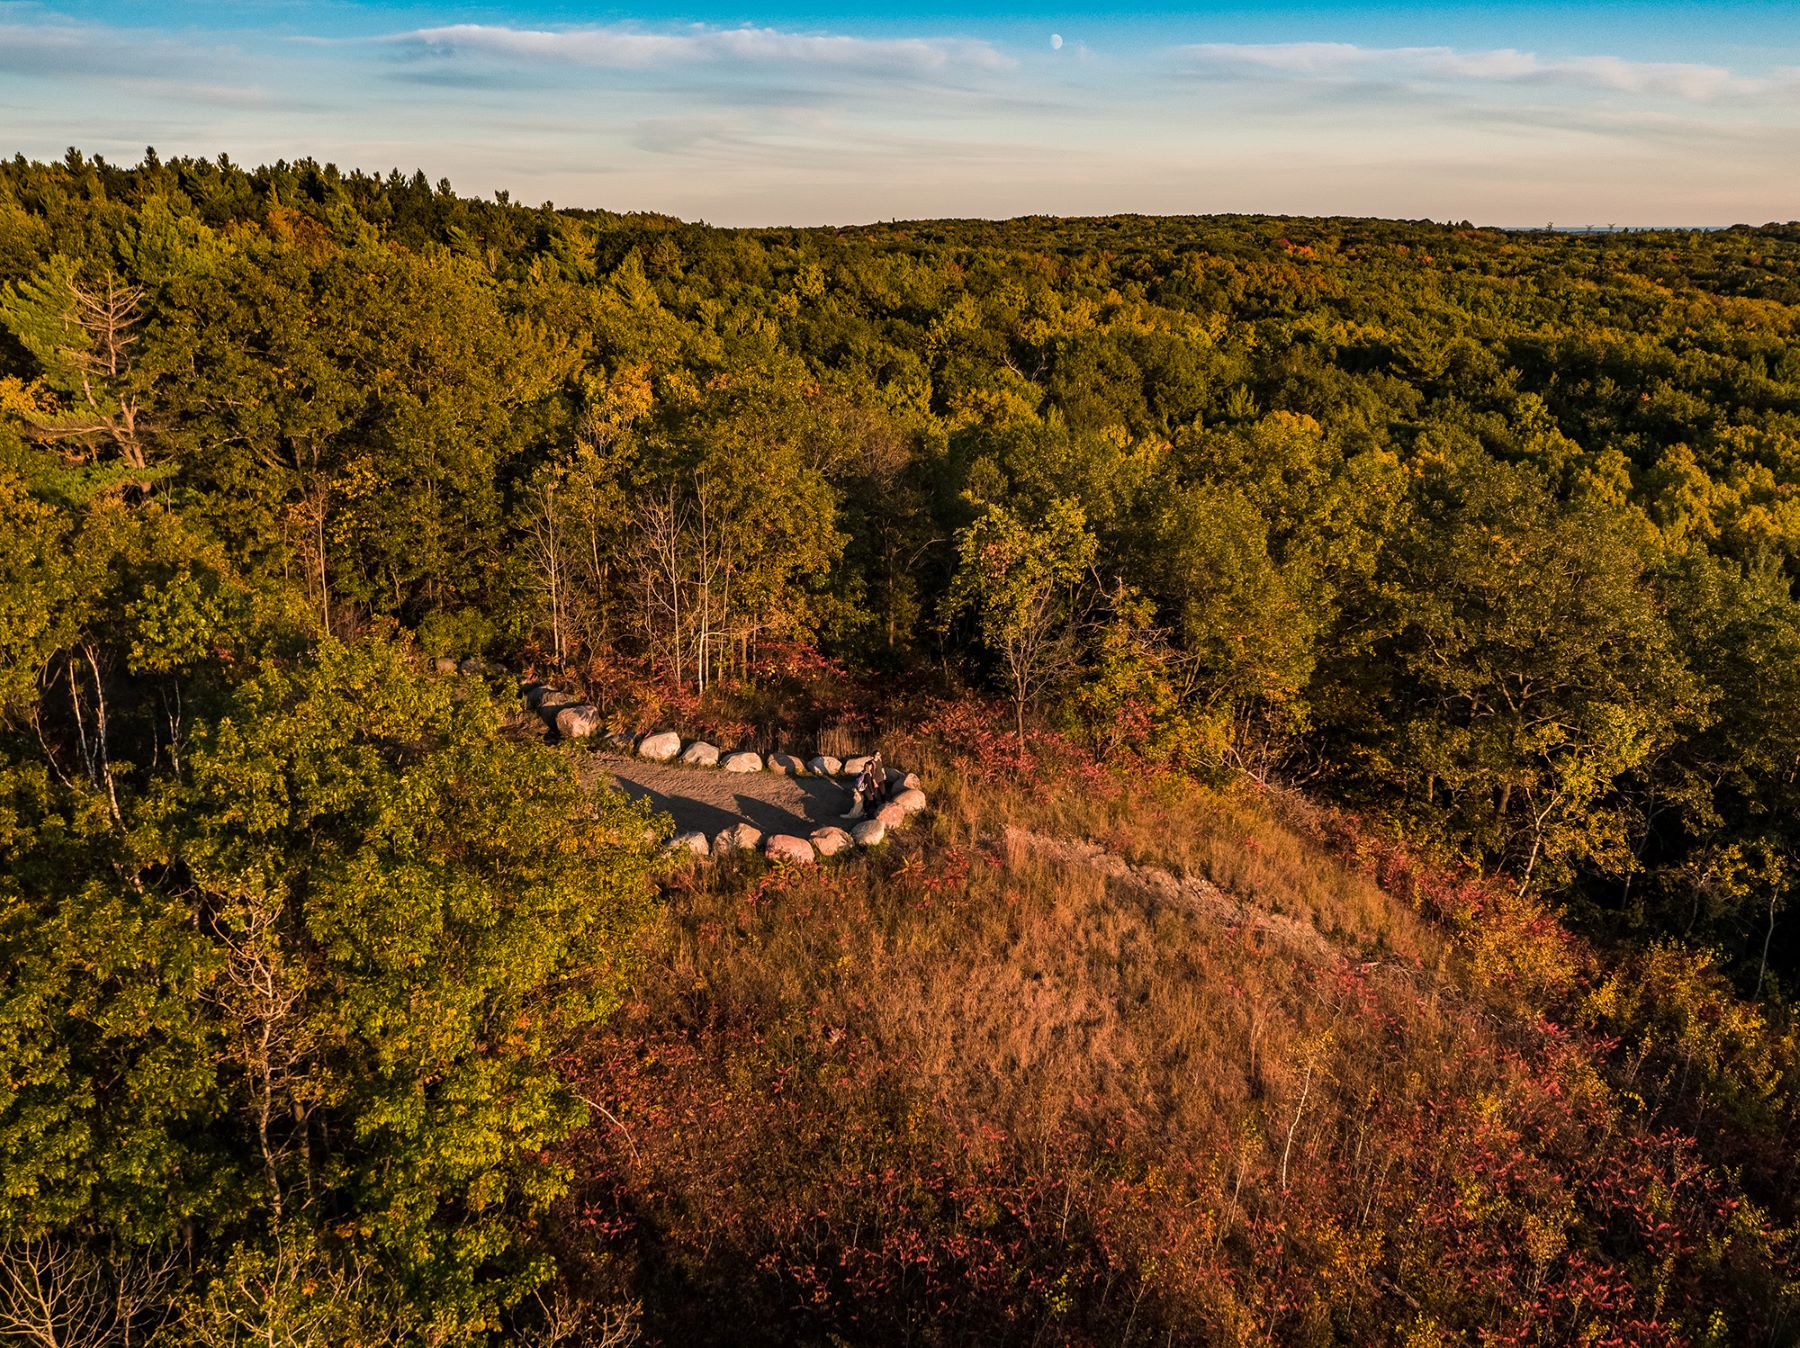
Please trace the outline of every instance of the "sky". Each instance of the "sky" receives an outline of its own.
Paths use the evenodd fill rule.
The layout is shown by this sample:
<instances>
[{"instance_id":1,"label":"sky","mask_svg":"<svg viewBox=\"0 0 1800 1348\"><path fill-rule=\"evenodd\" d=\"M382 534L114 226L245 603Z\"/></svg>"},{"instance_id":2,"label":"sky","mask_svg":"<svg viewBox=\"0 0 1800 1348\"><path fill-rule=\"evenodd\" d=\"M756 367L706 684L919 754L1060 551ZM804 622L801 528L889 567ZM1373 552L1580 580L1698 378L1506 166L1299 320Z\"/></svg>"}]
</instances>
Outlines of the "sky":
<instances>
[{"instance_id":1,"label":"sky","mask_svg":"<svg viewBox=\"0 0 1800 1348\"><path fill-rule=\"evenodd\" d=\"M1495 0L1478 6L1363 0L1228 0L1152 10L1130 0L1085 3L823 0L465 5L374 0L75 0L0 0L0 152L56 159L70 146L132 164L144 153L220 155L246 165L311 157L347 168L419 170L470 195L506 190L515 201L660 212L727 225L857 223L890 218L1226 212L1426 218L1500 225L1720 225L1800 218L1800 0Z\"/></svg>"}]
</instances>

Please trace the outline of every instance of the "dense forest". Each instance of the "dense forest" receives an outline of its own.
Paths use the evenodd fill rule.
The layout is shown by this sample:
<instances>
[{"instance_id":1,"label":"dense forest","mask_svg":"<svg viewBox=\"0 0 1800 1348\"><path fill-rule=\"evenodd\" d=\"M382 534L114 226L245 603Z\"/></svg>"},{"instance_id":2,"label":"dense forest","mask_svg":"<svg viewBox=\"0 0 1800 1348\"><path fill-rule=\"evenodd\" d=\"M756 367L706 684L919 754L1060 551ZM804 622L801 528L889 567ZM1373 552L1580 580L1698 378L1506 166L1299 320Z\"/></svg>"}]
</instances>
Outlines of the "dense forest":
<instances>
[{"instance_id":1,"label":"dense forest","mask_svg":"<svg viewBox=\"0 0 1800 1348\"><path fill-rule=\"evenodd\" d=\"M126 169L72 151L61 164L0 163L0 1332L38 1343L903 1342L1796 1342L1795 895L1800 827L1800 226L1573 236L1379 220L1143 217L746 230L463 197L424 178L156 157ZM579 784L567 753L512 734L515 683L433 676L433 656L568 679L625 719L717 726L751 743L852 725L935 767L950 802L931 846L804 882L748 866L670 883L649 811ZM1141 862L1184 866L1331 919L1360 960L1292 971L1134 909L1069 928L1041 859L981 852L996 830L1070 831L1079 818ZM1081 983L1089 1052L1045 1065L939 985L952 976L1018 1009ZM1378 971L1398 962L1442 980L1429 1005Z\"/></svg>"}]
</instances>

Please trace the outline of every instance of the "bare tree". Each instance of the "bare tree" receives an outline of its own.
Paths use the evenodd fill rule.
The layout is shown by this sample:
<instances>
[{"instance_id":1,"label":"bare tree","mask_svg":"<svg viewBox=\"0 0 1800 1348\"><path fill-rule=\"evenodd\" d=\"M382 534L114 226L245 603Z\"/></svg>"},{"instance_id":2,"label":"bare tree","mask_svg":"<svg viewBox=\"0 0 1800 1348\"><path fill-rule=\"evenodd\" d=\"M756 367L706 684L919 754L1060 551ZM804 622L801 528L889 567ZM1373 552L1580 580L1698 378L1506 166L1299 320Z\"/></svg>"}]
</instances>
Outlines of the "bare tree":
<instances>
[{"instance_id":1,"label":"bare tree","mask_svg":"<svg viewBox=\"0 0 1800 1348\"><path fill-rule=\"evenodd\" d=\"M102 446L111 446L122 462L141 473L149 467L145 420L140 399L131 386L132 354L143 319L143 287L125 284L110 272L99 283L85 283L71 268L56 272L36 289L38 317L60 320L43 326L61 331L53 342L39 342L35 353L71 400L69 406L31 417L32 435L41 441L64 446L65 456L76 462L88 462Z\"/></svg>"},{"instance_id":2,"label":"bare tree","mask_svg":"<svg viewBox=\"0 0 1800 1348\"><path fill-rule=\"evenodd\" d=\"M241 1070L271 1204L272 1225L279 1234L287 1208L283 1174L288 1158L298 1150L301 1158L301 1186L310 1191L311 1171L307 1142L307 1118L312 1102L306 1087L313 1040L305 1021L304 982L282 944L277 912L271 903L255 901L232 906L226 919L214 924L227 953L226 974L219 993L233 1031L227 1038L227 1054Z\"/></svg>"},{"instance_id":3,"label":"bare tree","mask_svg":"<svg viewBox=\"0 0 1800 1348\"><path fill-rule=\"evenodd\" d=\"M168 1316L181 1264L175 1254L129 1255L113 1252L104 1258L81 1246L60 1239L11 1239L0 1245L0 1340L49 1348L97 1348L145 1343Z\"/></svg>"}]
</instances>

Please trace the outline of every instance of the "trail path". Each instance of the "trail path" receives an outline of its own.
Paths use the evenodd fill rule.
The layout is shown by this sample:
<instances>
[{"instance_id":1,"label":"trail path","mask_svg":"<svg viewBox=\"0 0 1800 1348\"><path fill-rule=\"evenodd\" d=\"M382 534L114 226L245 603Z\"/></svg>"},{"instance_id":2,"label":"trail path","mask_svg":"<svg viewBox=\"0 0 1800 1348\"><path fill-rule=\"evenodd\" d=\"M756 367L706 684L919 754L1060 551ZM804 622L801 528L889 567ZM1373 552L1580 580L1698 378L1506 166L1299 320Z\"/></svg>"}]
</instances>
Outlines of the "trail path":
<instances>
[{"instance_id":1,"label":"trail path","mask_svg":"<svg viewBox=\"0 0 1800 1348\"><path fill-rule=\"evenodd\" d=\"M824 824L849 825L840 818L850 803L849 779L784 776L773 772L728 773L718 769L665 764L598 750L585 758L583 772L613 780L630 797L648 799L653 807L674 817L677 832L699 831L710 837L745 820L765 834L791 834L804 838Z\"/></svg>"}]
</instances>

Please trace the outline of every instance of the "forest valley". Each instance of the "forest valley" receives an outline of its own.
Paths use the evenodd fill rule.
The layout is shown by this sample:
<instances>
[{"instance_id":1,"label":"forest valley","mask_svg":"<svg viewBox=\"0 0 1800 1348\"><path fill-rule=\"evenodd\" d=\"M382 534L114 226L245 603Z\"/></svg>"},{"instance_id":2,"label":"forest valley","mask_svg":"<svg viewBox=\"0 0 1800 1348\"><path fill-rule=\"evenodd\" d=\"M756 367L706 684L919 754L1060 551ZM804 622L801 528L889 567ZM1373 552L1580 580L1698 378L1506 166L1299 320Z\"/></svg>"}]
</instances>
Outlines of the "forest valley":
<instances>
[{"instance_id":1,"label":"forest valley","mask_svg":"<svg viewBox=\"0 0 1800 1348\"><path fill-rule=\"evenodd\" d=\"M0 1339L32 1344L1791 1344L1800 1341L1796 885L1800 819L1800 226L1574 236L1373 220L1140 217L743 230L464 197L415 177L147 156L129 169L72 151L62 163L0 163ZM515 681L433 674L436 657L559 679L619 720L763 749L875 743L932 785L928 822L876 852L832 866L675 868L651 810L577 778L584 747L520 735Z\"/></svg>"}]
</instances>

